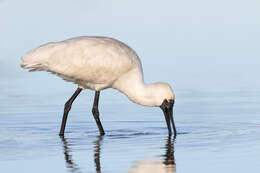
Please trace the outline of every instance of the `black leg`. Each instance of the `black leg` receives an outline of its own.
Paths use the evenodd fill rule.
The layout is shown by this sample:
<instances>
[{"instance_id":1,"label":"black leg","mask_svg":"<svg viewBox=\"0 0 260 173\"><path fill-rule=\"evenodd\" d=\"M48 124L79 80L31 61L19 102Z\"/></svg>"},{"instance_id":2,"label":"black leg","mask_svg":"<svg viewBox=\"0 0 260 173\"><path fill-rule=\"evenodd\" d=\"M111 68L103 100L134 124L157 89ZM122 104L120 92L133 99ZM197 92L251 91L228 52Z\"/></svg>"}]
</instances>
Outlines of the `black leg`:
<instances>
[{"instance_id":1,"label":"black leg","mask_svg":"<svg viewBox=\"0 0 260 173\"><path fill-rule=\"evenodd\" d=\"M73 102L82 90L81 88L77 88L77 89L73 95L71 97L65 104L63 117L61 126L59 135L62 136L64 136L64 133L67 119L69 111L70 111L71 107L71 106Z\"/></svg>"},{"instance_id":2,"label":"black leg","mask_svg":"<svg viewBox=\"0 0 260 173\"><path fill-rule=\"evenodd\" d=\"M95 120L100 132L100 135L104 135L105 133L99 118L99 113L98 106L100 91L96 91L95 94L94 102L92 110L93 115Z\"/></svg>"}]
</instances>

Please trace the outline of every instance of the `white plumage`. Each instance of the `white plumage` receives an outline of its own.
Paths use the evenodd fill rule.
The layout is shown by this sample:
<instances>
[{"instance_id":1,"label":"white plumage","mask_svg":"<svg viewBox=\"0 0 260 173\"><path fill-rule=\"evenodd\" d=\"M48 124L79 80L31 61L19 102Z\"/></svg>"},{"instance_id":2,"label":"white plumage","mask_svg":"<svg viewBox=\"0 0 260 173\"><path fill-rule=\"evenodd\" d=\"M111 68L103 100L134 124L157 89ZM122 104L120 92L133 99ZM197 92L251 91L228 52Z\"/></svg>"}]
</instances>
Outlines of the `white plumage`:
<instances>
[{"instance_id":1,"label":"white plumage","mask_svg":"<svg viewBox=\"0 0 260 173\"><path fill-rule=\"evenodd\" d=\"M160 106L164 99L173 99L174 97L171 87L165 83L156 83L152 85L144 85L142 68L140 60L135 52L125 44L115 39L104 37L91 37L83 36L81 37L72 38L64 41L45 44L29 52L22 57L22 62L21 66L24 68L31 68L31 71L38 71L45 70L56 74L66 80L78 84L80 88L86 88L98 91L108 88L114 88L124 93L135 103L147 106Z\"/></svg>"},{"instance_id":2,"label":"white plumage","mask_svg":"<svg viewBox=\"0 0 260 173\"><path fill-rule=\"evenodd\" d=\"M162 106L163 102L166 100L164 108L171 109L174 102L174 94L169 84L165 83L144 84L142 66L140 60L134 50L125 44L115 39L104 37L98 37L82 36L58 42L53 42L45 44L35 49L30 51L22 57L22 62L21 67L30 69L30 71L47 71L56 74L65 80L76 83L79 87L67 104L67 110L64 111L65 116L63 131L65 127L67 114L66 111L69 111L72 103L82 89L91 89L96 91L95 102L96 106L98 105L99 91L108 88L113 88L118 90L128 96L129 99L138 104L149 106ZM167 123L169 132L171 133L169 126ZM103 127L100 131L103 131Z\"/></svg>"}]
</instances>

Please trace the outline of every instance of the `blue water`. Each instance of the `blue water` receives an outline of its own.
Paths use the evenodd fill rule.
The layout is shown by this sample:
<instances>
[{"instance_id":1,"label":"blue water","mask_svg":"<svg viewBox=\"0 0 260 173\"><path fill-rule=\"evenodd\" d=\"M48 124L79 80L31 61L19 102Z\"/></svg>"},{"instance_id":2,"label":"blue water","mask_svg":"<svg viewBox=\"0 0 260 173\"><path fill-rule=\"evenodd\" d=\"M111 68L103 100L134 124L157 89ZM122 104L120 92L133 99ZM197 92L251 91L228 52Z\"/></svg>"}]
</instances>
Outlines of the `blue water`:
<instances>
[{"instance_id":1,"label":"blue water","mask_svg":"<svg viewBox=\"0 0 260 173\"><path fill-rule=\"evenodd\" d=\"M64 139L58 136L64 103L74 91L75 86L52 76L46 74L42 80L48 80L53 81L54 87L40 87L41 83L31 84L30 80L39 80L34 76L41 76L45 73L23 73L25 76L15 80L5 79L0 86L2 93L0 110L0 161L1 169L5 172L115 172L142 172L154 170L161 172L190 172L195 170L202 172L217 172L221 171L228 172L243 172L247 171L256 172L260 168L258 162L260 152L260 128L259 109L260 94L259 90L250 90L212 91L189 89L179 90L175 108L175 117L178 134L176 139L168 138L166 126L162 112L157 108L149 108L136 105L128 101L126 97L112 89L101 92L100 100L100 117L107 135L100 137L91 113L91 109L93 98L93 92L87 90L80 94L72 108L69 118ZM8 81L16 87L5 87ZM19 81L29 80L22 85ZM55 88L60 85L64 85L64 87Z\"/></svg>"},{"instance_id":2,"label":"blue water","mask_svg":"<svg viewBox=\"0 0 260 173\"><path fill-rule=\"evenodd\" d=\"M41 1L25 0L27 1L0 0L0 148L0 172L11 173L57 172L62 173L72 172L76 173L85 172L119 173L156 172L178 173L201 172L260 172L260 86L259 73L260 61L259 57L260 21L259 2L252 0L245 1L221 0L214 2L207 2L203 0L174 1L121 1L117 0L107 1L70 1L53 1L49 0ZM100 137L91 112L93 102L94 92L86 90L76 99L70 112L64 139L58 136L64 104L77 88L77 86L45 72L29 73L19 67L20 57L28 51L44 43L61 40L82 35L98 35L114 37L125 42L135 50L141 59L146 82L162 81L170 83L175 92L176 98L174 113L178 134L176 139L169 138L163 114L159 108L142 107L131 102L122 94L114 90L110 89L101 92L100 101L100 117L106 132L106 136Z\"/></svg>"}]
</instances>

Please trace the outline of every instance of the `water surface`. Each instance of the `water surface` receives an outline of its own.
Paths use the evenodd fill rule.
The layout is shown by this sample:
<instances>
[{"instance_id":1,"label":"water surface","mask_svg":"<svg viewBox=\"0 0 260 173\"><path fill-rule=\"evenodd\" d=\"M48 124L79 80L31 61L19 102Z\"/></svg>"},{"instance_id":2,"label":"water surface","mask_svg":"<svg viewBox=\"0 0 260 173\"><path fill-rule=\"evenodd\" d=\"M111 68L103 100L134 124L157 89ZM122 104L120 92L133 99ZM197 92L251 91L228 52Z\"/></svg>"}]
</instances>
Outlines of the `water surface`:
<instances>
[{"instance_id":1,"label":"water surface","mask_svg":"<svg viewBox=\"0 0 260 173\"><path fill-rule=\"evenodd\" d=\"M146 108L131 103L122 95L112 90L102 91L100 107L101 119L107 135L102 137L98 135L98 130L91 114L93 95L90 91L84 91L75 102L69 117L65 137L61 139L58 135L65 100L73 93L74 85L68 85L72 88L65 88L57 90L38 90L25 89L22 94L21 90L27 85L15 88L5 88L4 81L0 86L1 90L6 90L0 100L1 104L0 119L0 161L1 169L7 172L106 172L151 172L151 170L159 172L190 172L194 170L204 172L226 172L230 171L243 172L247 171L256 172L260 169L258 162L260 154L260 130L259 107L260 95L258 90L225 90L217 91L179 89L175 107L175 117L178 133L177 139L168 137L166 126L162 112L157 108ZM20 80L27 80L26 76L15 80L11 83L18 85ZM59 84L65 82L57 80Z\"/></svg>"}]
</instances>

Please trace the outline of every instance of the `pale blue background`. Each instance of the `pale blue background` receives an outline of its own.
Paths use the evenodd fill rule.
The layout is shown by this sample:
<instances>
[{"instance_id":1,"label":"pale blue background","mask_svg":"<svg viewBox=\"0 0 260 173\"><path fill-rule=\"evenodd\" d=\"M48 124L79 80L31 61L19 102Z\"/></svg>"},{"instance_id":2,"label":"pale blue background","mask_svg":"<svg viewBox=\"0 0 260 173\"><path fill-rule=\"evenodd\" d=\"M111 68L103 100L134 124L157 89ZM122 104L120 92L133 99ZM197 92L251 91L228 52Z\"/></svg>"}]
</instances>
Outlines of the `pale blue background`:
<instances>
[{"instance_id":1,"label":"pale blue background","mask_svg":"<svg viewBox=\"0 0 260 173\"><path fill-rule=\"evenodd\" d=\"M17 1L13 0L1 0L0 5L0 19L1 23L0 32L0 42L1 50L0 54L1 70L0 74L3 78L6 74L14 76L18 75L20 58L25 52L41 44L48 42L61 40L80 35L103 35L117 38L125 42L135 49L142 60L147 81L168 81L178 88L190 86L208 88L213 87L217 89L222 87L251 86L259 87L260 83L257 79L259 73L260 57L259 45L260 35L260 11L260 2L256 0L226 0L212 1L202 0L194 1L190 0L182 1L169 0L161 1L139 1L99 0L95 1L77 0L36 1L30 0ZM164 75L158 73L164 71Z\"/></svg>"}]
</instances>

